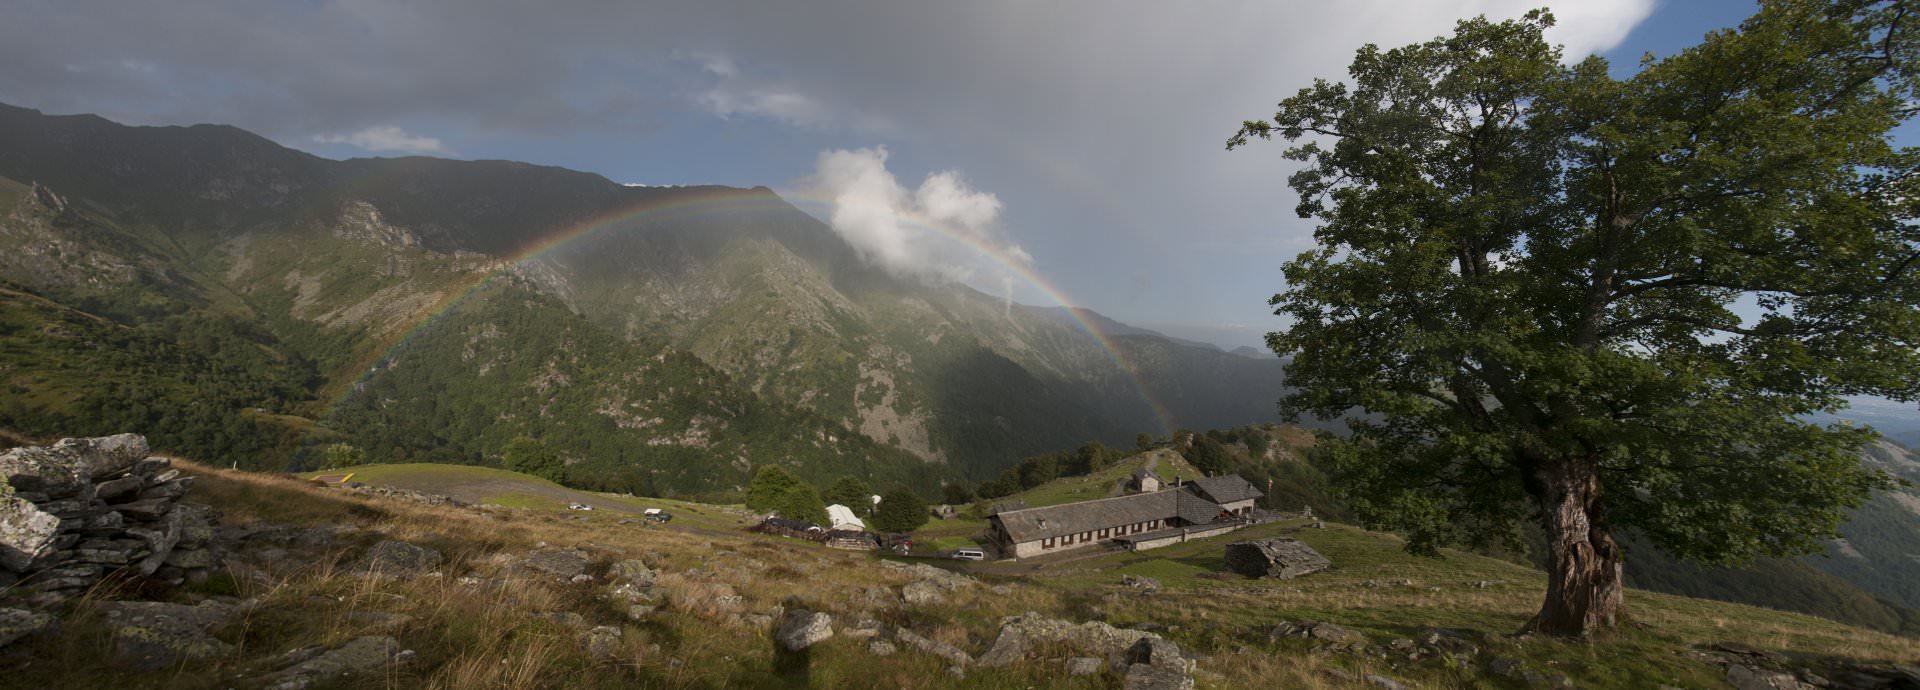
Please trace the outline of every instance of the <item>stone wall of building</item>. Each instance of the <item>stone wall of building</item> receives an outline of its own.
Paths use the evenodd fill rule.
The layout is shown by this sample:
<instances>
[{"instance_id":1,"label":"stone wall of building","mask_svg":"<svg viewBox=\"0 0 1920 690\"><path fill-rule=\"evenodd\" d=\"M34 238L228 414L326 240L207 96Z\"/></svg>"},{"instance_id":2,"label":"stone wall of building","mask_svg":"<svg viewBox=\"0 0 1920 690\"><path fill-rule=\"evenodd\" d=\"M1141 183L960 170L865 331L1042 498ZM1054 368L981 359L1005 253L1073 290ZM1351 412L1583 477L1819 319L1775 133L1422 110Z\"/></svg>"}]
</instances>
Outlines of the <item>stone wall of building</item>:
<instances>
[{"instance_id":1,"label":"stone wall of building","mask_svg":"<svg viewBox=\"0 0 1920 690\"><path fill-rule=\"evenodd\" d=\"M30 601L42 604L54 603L79 594L108 575L118 573L172 584L205 578L215 560L209 544L216 517L210 507L182 501L195 479L175 469L166 458L150 457L146 440L140 435L124 434L109 437L64 439L48 447L21 447L0 452L0 587L30 593Z\"/></svg>"}]
</instances>

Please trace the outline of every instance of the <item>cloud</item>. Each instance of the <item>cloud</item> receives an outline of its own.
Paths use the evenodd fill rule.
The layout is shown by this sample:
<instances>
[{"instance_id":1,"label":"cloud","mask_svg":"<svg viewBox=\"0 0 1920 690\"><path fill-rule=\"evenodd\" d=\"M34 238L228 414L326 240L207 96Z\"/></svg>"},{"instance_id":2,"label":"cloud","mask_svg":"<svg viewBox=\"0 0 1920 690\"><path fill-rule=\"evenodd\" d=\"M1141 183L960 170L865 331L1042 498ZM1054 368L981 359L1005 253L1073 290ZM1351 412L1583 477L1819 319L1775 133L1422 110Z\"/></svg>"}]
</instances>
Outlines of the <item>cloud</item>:
<instances>
[{"instance_id":1,"label":"cloud","mask_svg":"<svg viewBox=\"0 0 1920 690\"><path fill-rule=\"evenodd\" d=\"M726 120L758 118L789 126L821 130L842 130L875 133L892 131L893 127L882 118L850 109L834 106L806 93L791 83L744 71L732 57L720 53L695 51L676 53L676 59L697 64L710 84L692 95L691 100L698 108Z\"/></svg>"},{"instance_id":2,"label":"cloud","mask_svg":"<svg viewBox=\"0 0 1920 690\"><path fill-rule=\"evenodd\" d=\"M414 154L452 155L451 151L437 138L413 135L396 126L371 126L348 134L318 135L311 138L316 142L330 144L344 144L372 152L394 152Z\"/></svg>"},{"instance_id":3,"label":"cloud","mask_svg":"<svg viewBox=\"0 0 1920 690\"><path fill-rule=\"evenodd\" d=\"M804 173L818 150L876 144L967 172L969 183L994 191L1004 219L1017 211L1022 243L1070 293L1117 317L1165 314L1218 322L1270 323L1264 298L1282 286L1277 264L1311 243L1312 224L1295 218L1286 179L1293 168L1274 145L1227 153L1221 144L1242 120L1272 115L1274 104L1319 77L1340 79L1360 45L1400 46L1446 33L1464 16L1511 18L1546 3L1560 22L1548 35L1576 57L1615 46L1652 11L1654 0L1351 0L1340 2L1090 0L902 3L892 0L825 0L745 5L731 0L556 0L542 4L452 0L283 2L204 0L134 3L106 0L9 0L0 29L0 101L57 112L93 112L141 124L228 122L282 141L309 141L313 133L356 133L396 123L457 138L468 155L497 155L584 168L620 179L766 184ZM896 264L938 263L910 242L892 250ZM928 182L915 178L898 203L910 206ZM943 204L936 182L926 203ZM876 238L866 251L890 251Z\"/></svg>"},{"instance_id":4,"label":"cloud","mask_svg":"<svg viewBox=\"0 0 1920 690\"><path fill-rule=\"evenodd\" d=\"M830 207L828 223L863 259L897 276L949 281L996 278L997 291L1011 303L1013 286L1011 270L1031 270L1032 258L1024 249L1008 240L998 222L1003 206L996 195L973 188L956 170L938 171L927 176L916 189L905 188L887 167L889 152L884 146L851 150L830 150L819 153L814 173L800 183L802 194L826 200Z\"/></svg>"},{"instance_id":5,"label":"cloud","mask_svg":"<svg viewBox=\"0 0 1920 690\"><path fill-rule=\"evenodd\" d=\"M729 119L741 116L761 117L792 125L811 127L825 127L833 124L834 120L826 107L803 94L775 87L746 87L730 85L716 87L701 93L696 97L696 102L713 114Z\"/></svg>"}]
</instances>

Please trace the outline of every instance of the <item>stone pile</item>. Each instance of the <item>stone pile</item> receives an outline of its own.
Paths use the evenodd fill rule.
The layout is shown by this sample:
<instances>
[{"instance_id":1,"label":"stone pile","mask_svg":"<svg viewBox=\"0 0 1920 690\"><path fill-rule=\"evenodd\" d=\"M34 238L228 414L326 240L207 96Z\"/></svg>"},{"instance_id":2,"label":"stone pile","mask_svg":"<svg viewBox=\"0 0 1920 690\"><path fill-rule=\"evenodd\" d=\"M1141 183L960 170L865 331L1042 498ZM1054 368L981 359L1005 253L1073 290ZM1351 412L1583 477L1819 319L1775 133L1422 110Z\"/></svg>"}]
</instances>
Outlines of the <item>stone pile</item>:
<instances>
[{"instance_id":1,"label":"stone pile","mask_svg":"<svg viewBox=\"0 0 1920 690\"><path fill-rule=\"evenodd\" d=\"M150 457L146 440L137 434L63 440L48 447L22 447L0 452L0 587L18 586L35 592L35 603L53 604L79 594L110 573L125 572L170 584L203 580L215 562L210 547L214 514L209 507L182 501L195 479L172 468L166 458Z\"/></svg>"},{"instance_id":2,"label":"stone pile","mask_svg":"<svg viewBox=\"0 0 1920 690\"><path fill-rule=\"evenodd\" d=\"M1289 579L1318 572L1332 566L1330 560L1302 542L1286 537L1271 538L1228 544L1225 550L1225 564L1228 569L1250 578L1264 578Z\"/></svg>"}]
</instances>

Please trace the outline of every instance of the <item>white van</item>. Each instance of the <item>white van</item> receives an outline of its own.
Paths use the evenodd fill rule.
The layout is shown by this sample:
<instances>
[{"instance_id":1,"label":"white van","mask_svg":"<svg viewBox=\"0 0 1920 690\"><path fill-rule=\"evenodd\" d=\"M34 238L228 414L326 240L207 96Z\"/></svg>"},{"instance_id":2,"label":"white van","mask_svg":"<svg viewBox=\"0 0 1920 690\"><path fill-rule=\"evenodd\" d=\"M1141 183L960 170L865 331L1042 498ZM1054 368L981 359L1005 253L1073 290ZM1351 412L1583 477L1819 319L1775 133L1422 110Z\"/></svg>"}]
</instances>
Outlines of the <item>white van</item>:
<instances>
[{"instance_id":1,"label":"white van","mask_svg":"<svg viewBox=\"0 0 1920 690\"><path fill-rule=\"evenodd\" d=\"M979 549L959 549L953 552L952 559L981 561L985 559L985 555L983 551Z\"/></svg>"}]
</instances>

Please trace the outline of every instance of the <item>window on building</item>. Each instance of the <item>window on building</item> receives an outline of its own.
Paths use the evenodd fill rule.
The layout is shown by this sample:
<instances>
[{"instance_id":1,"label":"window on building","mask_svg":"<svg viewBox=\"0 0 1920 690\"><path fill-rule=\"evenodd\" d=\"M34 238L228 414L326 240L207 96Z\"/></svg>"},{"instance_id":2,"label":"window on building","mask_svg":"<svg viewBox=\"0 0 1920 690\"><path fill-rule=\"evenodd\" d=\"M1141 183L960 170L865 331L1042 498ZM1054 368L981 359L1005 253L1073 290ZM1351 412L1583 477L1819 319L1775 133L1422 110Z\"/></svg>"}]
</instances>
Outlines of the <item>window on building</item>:
<instances>
[{"instance_id":1,"label":"window on building","mask_svg":"<svg viewBox=\"0 0 1920 690\"><path fill-rule=\"evenodd\" d=\"M1047 549L1054 548L1055 544L1055 539L1051 538L1047 538L1042 541L1042 547Z\"/></svg>"}]
</instances>

